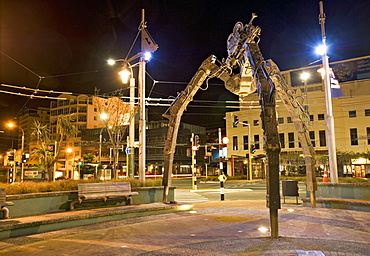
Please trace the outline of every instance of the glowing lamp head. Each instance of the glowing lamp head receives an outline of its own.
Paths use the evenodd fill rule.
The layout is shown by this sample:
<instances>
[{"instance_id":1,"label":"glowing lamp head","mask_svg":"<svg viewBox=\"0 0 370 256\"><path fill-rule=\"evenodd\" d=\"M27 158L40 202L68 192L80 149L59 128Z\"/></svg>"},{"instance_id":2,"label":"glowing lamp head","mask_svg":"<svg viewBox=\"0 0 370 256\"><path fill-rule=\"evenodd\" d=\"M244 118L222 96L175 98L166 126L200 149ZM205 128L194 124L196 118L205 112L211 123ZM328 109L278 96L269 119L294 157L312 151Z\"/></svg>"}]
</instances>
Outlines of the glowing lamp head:
<instances>
[{"instance_id":1,"label":"glowing lamp head","mask_svg":"<svg viewBox=\"0 0 370 256\"><path fill-rule=\"evenodd\" d=\"M222 140L223 145L224 144L228 144L229 141L228 137L223 137Z\"/></svg>"},{"instance_id":2,"label":"glowing lamp head","mask_svg":"<svg viewBox=\"0 0 370 256\"><path fill-rule=\"evenodd\" d=\"M68 148L66 149L67 153L72 153L73 152L72 148Z\"/></svg>"},{"instance_id":3,"label":"glowing lamp head","mask_svg":"<svg viewBox=\"0 0 370 256\"><path fill-rule=\"evenodd\" d=\"M115 60L111 59L110 59L107 61L109 65L114 65L115 64Z\"/></svg>"},{"instance_id":4,"label":"glowing lamp head","mask_svg":"<svg viewBox=\"0 0 370 256\"><path fill-rule=\"evenodd\" d=\"M106 113L101 113L100 116L101 119L104 120L108 119L108 114Z\"/></svg>"},{"instance_id":5,"label":"glowing lamp head","mask_svg":"<svg viewBox=\"0 0 370 256\"><path fill-rule=\"evenodd\" d=\"M14 123L11 122L6 125L10 128L13 128L15 126Z\"/></svg>"},{"instance_id":6,"label":"glowing lamp head","mask_svg":"<svg viewBox=\"0 0 370 256\"><path fill-rule=\"evenodd\" d=\"M122 81L123 84L127 84L129 80L131 73L128 69L124 68L123 70L118 73L121 77Z\"/></svg>"},{"instance_id":7,"label":"glowing lamp head","mask_svg":"<svg viewBox=\"0 0 370 256\"><path fill-rule=\"evenodd\" d=\"M327 52L327 47L325 45L321 45L316 48L316 53L320 55L325 55Z\"/></svg>"},{"instance_id":8,"label":"glowing lamp head","mask_svg":"<svg viewBox=\"0 0 370 256\"><path fill-rule=\"evenodd\" d=\"M301 78L304 82L305 81L310 77L310 74L305 72L301 74Z\"/></svg>"},{"instance_id":9,"label":"glowing lamp head","mask_svg":"<svg viewBox=\"0 0 370 256\"><path fill-rule=\"evenodd\" d=\"M151 52L145 52L143 55L144 60L148 62L148 60L149 62L152 56Z\"/></svg>"}]
</instances>

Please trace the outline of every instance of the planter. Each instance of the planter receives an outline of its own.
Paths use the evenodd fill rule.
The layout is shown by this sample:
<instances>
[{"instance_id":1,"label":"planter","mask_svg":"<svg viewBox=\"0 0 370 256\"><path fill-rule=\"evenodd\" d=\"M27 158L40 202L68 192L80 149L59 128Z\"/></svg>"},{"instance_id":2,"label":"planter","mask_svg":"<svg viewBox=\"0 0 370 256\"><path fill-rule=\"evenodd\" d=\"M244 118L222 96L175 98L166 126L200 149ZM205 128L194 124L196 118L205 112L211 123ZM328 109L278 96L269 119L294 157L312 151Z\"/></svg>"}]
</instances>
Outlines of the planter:
<instances>
[{"instance_id":1,"label":"planter","mask_svg":"<svg viewBox=\"0 0 370 256\"><path fill-rule=\"evenodd\" d=\"M10 214L11 218L34 215L35 215L65 211L69 209L70 202L77 199L78 195L77 191L65 191L61 192L54 192L38 193L14 195L7 195L7 201L13 202L15 206L9 206ZM137 195L133 195L133 204L146 204L158 202L162 202L163 196L163 187L144 187L140 188L134 188L131 190L140 193ZM83 209L102 207L126 205L128 203L124 200L113 200L105 202L98 202L78 204L75 205L76 210ZM174 201L174 187L171 187L169 193L169 200ZM0 217L3 217L1 211L0 213Z\"/></svg>"},{"instance_id":2,"label":"planter","mask_svg":"<svg viewBox=\"0 0 370 256\"><path fill-rule=\"evenodd\" d=\"M327 183L321 182L317 184L316 197L331 198L351 199L364 200L370 200L370 183ZM306 191L306 196L309 197L309 191Z\"/></svg>"}]
</instances>

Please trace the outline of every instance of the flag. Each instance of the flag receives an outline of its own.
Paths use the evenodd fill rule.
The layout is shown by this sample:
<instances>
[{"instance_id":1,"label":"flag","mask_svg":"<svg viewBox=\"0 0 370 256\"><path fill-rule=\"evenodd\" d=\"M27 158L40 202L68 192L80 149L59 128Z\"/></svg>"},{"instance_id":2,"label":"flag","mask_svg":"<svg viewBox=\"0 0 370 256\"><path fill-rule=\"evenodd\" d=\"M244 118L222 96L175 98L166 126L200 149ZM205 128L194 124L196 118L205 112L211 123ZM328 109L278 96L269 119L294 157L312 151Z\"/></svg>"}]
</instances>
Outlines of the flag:
<instances>
[{"instance_id":1,"label":"flag","mask_svg":"<svg viewBox=\"0 0 370 256\"><path fill-rule=\"evenodd\" d=\"M330 67L330 75L329 73L330 78L331 94L332 98L335 98L343 96L343 94L339 84L339 82L335 77L333 70Z\"/></svg>"},{"instance_id":2,"label":"flag","mask_svg":"<svg viewBox=\"0 0 370 256\"><path fill-rule=\"evenodd\" d=\"M329 73L330 82L331 94L332 99L333 98L337 98L343 96L343 94L339 84L339 81L336 79L333 71L331 67ZM322 74L322 79L324 79L324 75L325 73L323 68L321 68L317 71Z\"/></svg>"},{"instance_id":3,"label":"flag","mask_svg":"<svg viewBox=\"0 0 370 256\"><path fill-rule=\"evenodd\" d=\"M148 31L144 28L142 28L142 43L141 41L142 48L142 52L154 52L158 49L158 45L155 43L153 39L150 35Z\"/></svg>"}]
</instances>

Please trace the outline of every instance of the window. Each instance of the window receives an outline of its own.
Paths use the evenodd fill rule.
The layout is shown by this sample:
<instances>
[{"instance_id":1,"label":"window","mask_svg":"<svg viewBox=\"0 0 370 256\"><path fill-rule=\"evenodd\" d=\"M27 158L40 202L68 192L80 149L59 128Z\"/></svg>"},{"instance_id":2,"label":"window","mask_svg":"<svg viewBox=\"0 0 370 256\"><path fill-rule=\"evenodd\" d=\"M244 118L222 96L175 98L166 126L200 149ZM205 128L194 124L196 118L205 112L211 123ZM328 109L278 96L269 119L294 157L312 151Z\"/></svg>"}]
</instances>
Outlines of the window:
<instances>
[{"instance_id":1,"label":"window","mask_svg":"<svg viewBox=\"0 0 370 256\"><path fill-rule=\"evenodd\" d=\"M355 110L353 111L349 111L349 118L353 118L356 117L356 111Z\"/></svg>"},{"instance_id":2,"label":"window","mask_svg":"<svg viewBox=\"0 0 370 256\"><path fill-rule=\"evenodd\" d=\"M325 120L324 114L318 114L318 120Z\"/></svg>"},{"instance_id":3,"label":"window","mask_svg":"<svg viewBox=\"0 0 370 256\"><path fill-rule=\"evenodd\" d=\"M242 123L243 127L247 127L248 125L248 121L242 121Z\"/></svg>"},{"instance_id":4,"label":"window","mask_svg":"<svg viewBox=\"0 0 370 256\"><path fill-rule=\"evenodd\" d=\"M288 133L288 144L289 148L293 148L295 147L294 138L294 133Z\"/></svg>"},{"instance_id":5,"label":"window","mask_svg":"<svg viewBox=\"0 0 370 256\"><path fill-rule=\"evenodd\" d=\"M284 118L283 117L279 117L278 120L278 124L283 124L284 122Z\"/></svg>"},{"instance_id":6,"label":"window","mask_svg":"<svg viewBox=\"0 0 370 256\"><path fill-rule=\"evenodd\" d=\"M310 121L314 121L314 115L309 115Z\"/></svg>"},{"instance_id":7,"label":"window","mask_svg":"<svg viewBox=\"0 0 370 256\"><path fill-rule=\"evenodd\" d=\"M320 132L319 130L319 141L320 147L322 147L326 146L326 135L325 130L321 130Z\"/></svg>"},{"instance_id":8,"label":"window","mask_svg":"<svg viewBox=\"0 0 370 256\"><path fill-rule=\"evenodd\" d=\"M365 116L370 116L370 109L366 109L364 110L365 112Z\"/></svg>"},{"instance_id":9,"label":"window","mask_svg":"<svg viewBox=\"0 0 370 256\"><path fill-rule=\"evenodd\" d=\"M279 138L281 146L281 148L285 148L285 137L284 133L279 133Z\"/></svg>"},{"instance_id":10,"label":"window","mask_svg":"<svg viewBox=\"0 0 370 256\"><path fill-rule=\"evenodd\" d=\"M253 120L253 125L255 126L259 126L259 120Z\"/></svg>"},{"instance_id":11,"label":"window","mask_svg":"<svg viewBox=\"0 0 370 256\"><path fill-rule=\"evenodd\" d=\"M313 131L309 131L309 135L312 146L315 147L316 146L315 143L315 132Z\"/></svg>"},{"instance_id":12,"label":"window","mask_svg":"<svg viewBox=\"0 0 370 256\"><path fill-rule=\"evenodd\" d=\"M237 136L233 136L232 143L233 143L232 146L233 150L238 150L238 137Z\"/></svg>"},{"instance_id":13,"label":"window","mask_svg":"<svg viewBox=\"0 0 370 256\"><path fill-rule=\"evenodd\" d=\"M249 140L248 135L244 136L243 137L243 148L244 150L248 150L249 148Z\"/></svg>"},{"instance_id":14,"label":"window","mask_svg":"<svg viewBox=\"0 0 370 256\"><path fill-rule=\"evenodd\" d=\"M79 115L78 118L78 122L86 122L86 115Z\"/></svg>"},{"instance_id":15,"label":"window","mask_svg":"<svg viewBox=\"0 0 370 256\"><path fill-rule=\"evenodd\" d=\"M370 127L367 127L366 129L367 139L368 145L370 145Z\"/></svg>"},{"instance_id":16,"label":"window","mask_svg":"<svg viewBox=\"0 0 370 256\"><path fill-rule=\"evenodd\" d=\"M259 139L259 135L254 135L254 144L256 149L260 149Z\"/></svg>"},{"instance_id":17,"label":"window","mask_svg":"<svg viewBox=\"0 0 370 256\"><path fill-rule=\"evenodd\" d=\"M287 117L287 123L293 123L292 120L292 118L291 117Z\"/></svg>"},{"instance_id":18,"label":"window","mask_svg":"<svg viewBox=\"0 0 370 256\"><path fill-rule=\"evenodd\" d=\"M357 128L351 128L350 131L350 139L351 145L358 145L358 141Z\"/></svg>"}]
</instances>

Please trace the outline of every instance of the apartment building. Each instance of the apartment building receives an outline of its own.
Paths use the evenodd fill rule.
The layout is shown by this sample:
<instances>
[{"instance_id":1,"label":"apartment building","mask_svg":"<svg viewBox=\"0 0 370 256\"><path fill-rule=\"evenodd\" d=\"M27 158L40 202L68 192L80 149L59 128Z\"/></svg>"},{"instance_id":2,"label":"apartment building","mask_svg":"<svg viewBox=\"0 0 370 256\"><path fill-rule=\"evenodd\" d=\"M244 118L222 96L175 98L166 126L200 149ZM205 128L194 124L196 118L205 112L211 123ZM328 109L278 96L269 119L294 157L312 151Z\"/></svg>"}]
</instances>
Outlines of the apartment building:
<instances>
[{"instance_id":1,"label":"apartment building","mask_svg":"<svg viewBox=\"0 0 370 256\"><path fill-rule=\"evenodd\" d=\"M330 64L341 86L342 96L332 99L334 122L335 138L337 151L361 153L367 152L370 148L370 56L336 62ZM226 113L226 133L229 138L228 149L228 158L233 159L233 163L228 166L228 174L248 174L248 156L250 147L254 146L255 152L252 156L253 169L253 177L264 177L263 131L261 125L260 114L261 110L258 101L258 95L255 93L248 96L245 102L241 104L240 111ZM326 107L323 82L320 75L317 71L321 66L312 66L304 68L281 72L285 79L292 88L297 99L308 112L309 118L309 135L317 156L325 159L328 153L327 143L326 116ZM277 100L276 105L278 120L279 137L282 151L281 158L286 161L281 161L281 171L284 172L294 157L297 166L304 165L304 158L299 156L302 152L296 131L291 118L284 105L281 101ZM348 175L363 177L370 175L370 164L369 159L355 159L349 164L338 167L339 176ZM310 73L310 78L304 82L300 77L303 72ZM240 123L237 127L233 127L234 115L238 116ZM324 168L324 161L318 161L318 168Z\"/></svg>"}]
</instances>

